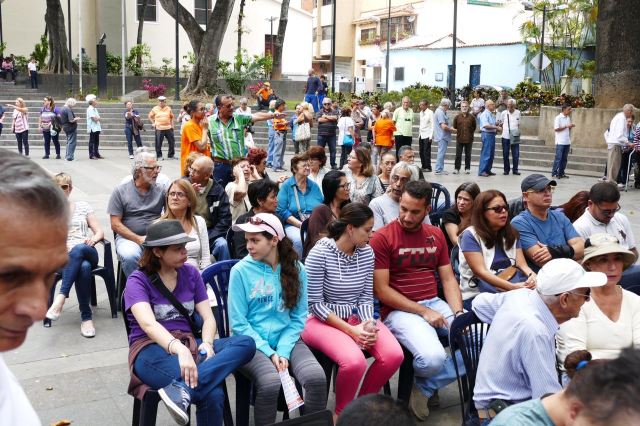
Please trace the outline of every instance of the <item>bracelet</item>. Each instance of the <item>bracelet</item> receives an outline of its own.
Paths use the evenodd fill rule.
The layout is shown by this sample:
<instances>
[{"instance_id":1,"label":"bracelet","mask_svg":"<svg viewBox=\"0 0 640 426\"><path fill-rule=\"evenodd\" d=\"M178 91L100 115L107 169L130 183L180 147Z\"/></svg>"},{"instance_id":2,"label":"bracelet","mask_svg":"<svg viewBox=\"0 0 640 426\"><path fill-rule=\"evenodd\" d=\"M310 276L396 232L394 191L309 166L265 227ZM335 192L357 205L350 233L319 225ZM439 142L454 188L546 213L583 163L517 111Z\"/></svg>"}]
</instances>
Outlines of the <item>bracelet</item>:
<instances>
[{"instance_id":1,"label":"bracelet","mask_svg":"<svg viewBox=\"0 0 640 426\"><path fill-rule=\"evenodd\" d=\"M459 315L464 313L464 310L459 310L455 312L454 315L456 318Z\"/></svg>"},{"instance_id":2,"label":"bracelet","mask_svg":"<svg viewBox=\"0 0 640 426\"><path fill-rule=\"evenodd\" d=\"M180 339L174 338L171 340L170 340L167 346L167 350L168 354L172 355L173 354L171 350L172 344Z\"/></svg>"}]
</instances>

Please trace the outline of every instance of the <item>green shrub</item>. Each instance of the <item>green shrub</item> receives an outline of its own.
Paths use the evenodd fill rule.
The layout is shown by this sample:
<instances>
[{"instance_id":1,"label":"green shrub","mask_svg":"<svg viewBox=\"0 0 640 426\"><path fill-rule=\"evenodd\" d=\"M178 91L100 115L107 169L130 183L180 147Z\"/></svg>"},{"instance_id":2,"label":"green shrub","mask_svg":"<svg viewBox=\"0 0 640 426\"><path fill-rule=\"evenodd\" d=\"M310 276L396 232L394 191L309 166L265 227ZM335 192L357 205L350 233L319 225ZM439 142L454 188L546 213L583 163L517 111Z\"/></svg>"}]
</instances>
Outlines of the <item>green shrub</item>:
<instances>
[{"instance_id":1,"label":"green shrub","mask_svg":"<svg viewBox=\"0 0 640 426\"><path fill-rule=\"evenodd\" d=\"M46 35L42 35L39 42L34 46L34 50L30 55L35 58L40 67L44 66L48 53L48 40Z\"/></svg>"},{"instance_id":2,"label":"green shrub","mask_svg":"<svg viewBox=\"0 0 640 426\"><path fill-rule=\"evenodd\" d=\"M113 54L107 51L106 56L107 74L113 74L120 75L122 70L122 58L118 55Z\"/></svg>"}]
</instances>

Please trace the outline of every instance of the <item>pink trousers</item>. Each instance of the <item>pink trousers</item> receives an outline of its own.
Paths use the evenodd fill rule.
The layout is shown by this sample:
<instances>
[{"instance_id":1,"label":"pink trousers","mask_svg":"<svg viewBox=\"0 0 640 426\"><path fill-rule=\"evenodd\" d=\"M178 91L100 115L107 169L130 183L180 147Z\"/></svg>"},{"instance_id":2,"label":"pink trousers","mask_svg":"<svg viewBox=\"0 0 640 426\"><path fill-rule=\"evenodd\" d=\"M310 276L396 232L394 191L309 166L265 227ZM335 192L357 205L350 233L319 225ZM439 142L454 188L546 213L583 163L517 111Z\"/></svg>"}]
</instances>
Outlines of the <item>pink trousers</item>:
<instances>
[{"instance_id":1,"label":"pink trousers","mask_svg":"<svg viewBox=\"0 0 640 426\"><path fill-rule=\"evenodd\" d=\"M375 344L366 351L375 359L368 371L365 355L358 345L350 336L314 317L310 317L307 321L301 337L307 345L322 352L334 361L339 367L336 380L336 404L335 413L340 414L347 404L355 398L359 383L364 378L358 396L379 392L382 386L390 379L400 366L403 360L403 352L398 342L388 329L382 322L378 320L378 338Z\"/></svg>"}]
</instances>

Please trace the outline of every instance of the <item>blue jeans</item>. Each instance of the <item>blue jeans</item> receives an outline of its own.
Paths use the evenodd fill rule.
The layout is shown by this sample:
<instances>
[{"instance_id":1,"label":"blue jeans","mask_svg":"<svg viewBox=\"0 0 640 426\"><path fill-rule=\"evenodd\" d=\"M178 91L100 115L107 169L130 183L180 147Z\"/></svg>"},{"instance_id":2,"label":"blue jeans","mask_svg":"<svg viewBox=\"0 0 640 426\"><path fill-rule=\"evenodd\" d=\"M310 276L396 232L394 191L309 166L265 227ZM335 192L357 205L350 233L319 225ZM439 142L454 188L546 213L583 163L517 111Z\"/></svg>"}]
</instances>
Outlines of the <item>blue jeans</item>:
<instances>
[{"instance_id":1,"label":"blue jeans","mask_svg":"<svg viewBox=\"0 0 640 426\"><path fill-rule=\"evenodd\" d=\"M214 240L212 247L211 246L212 253L216 260L217 261L227 260L231 259L226 239L222 235Z\"/></svg>"},{"instance_id":2,"label":"blue jeans","mask_svg":"<svg viewBox=\"0 0 640 426\"><path fill-rule=\"evenodd\" d=\"M50 154L50 145L52 141L54 145L55 149L56 156L60 156L59 133L52 137L50 131L43 131L44 145L45 155L48 157Z\"/></svg>"},{"instance_id":3,"label":"blue jeans","mask_svg":"<svg viewBox=\"0 0 640 426\"><path fill-rule=\"evenodd\" d=\"M300 228L294 226L287 223L284 230L287 237L292 241L294 249L298 255L301 260L302 258L303 250L300 233Z\"/></svg>"},{"instance_id":4,"label":"blue jeans","mask_svg":"<svg viewBox=\"0 0 640 426\"><path fill-rule=\"evenodd\" d=\"M213 161L215 162L213 174L213 177L224 189L228 183L234 180L234 177L232 173L232 169L230 164L223 163Z\"/></svg>"},{"instance_id":5,"label":"blue jeans","mask_svg":"<svg viewBox=\"0 0 640 426\"><path fill-rule=\"evenodd\" d=\"M514 173L518 172L519 158L519 150L520 144L511 144L509 139L502 138L502 144L503 160L504 172L509 173L511 169L510 163L510 159L509 155L510 151L513 158L513 171Z\"/></svg>"},{"instance_id":6,"label":"blue jeans","mask_svg":"<svg viewBox=\"0 0 640 426\"><path fill-rule=\"evenodd\" d=\"M437 337L448 335L448 328L435 329L419 315L403 311L395 310L390 313L384 321L384 323L400 343L408 349L413 355L413 363L416 385L426 397L431 397L435 391L456 380L456 375L452 357L448 355ZM448 322L453 321L454 317L448 303L436 297L431 299L418 302L420 304L442 314ZM463 359L458 351L456 355L460 374L464 374Z\"/></svg>"},{"instance_id":7,"label":"blue jeans","mask_svg":"<svg viewBox=\"0 0 640 426\"><path fill-rule=\"evenodd\" d=\"M197 366L198 372L198 385L194 388L188 387L182 378L177 355L169 355L163 348L156 344L148 345L139 353L134 362L134 372L145 384L155 389L160 389L174 382L186 389L190 393L191 401L197 406L196 419L198 425L223 425L223 415L224 395L222 385L227 376L252 359L255 352L255 342L251 337L243 336L235 336L227 338L214 340L213 344L215 355ZM202 341L198 339L198 345Z\"/></svg>"},{"instance_id":8,"label":"blue jeans","mask_svg":"<svg viewBox=\"0 0 640 426\"><path fill-rule=\"evenodd\" d=\"M319 112L318 96L315 94L305 94L305 96L304 101L310 104L313 108L315 113Z\"/></svg>"},{"instance_id":9,"label":"blue jeans","mask_svg":"<svg viewBox=\"0 0 640 426\"><path fill-rule=\"evenodd\" d=\"M284 159L286 140L286 131L275 131L274 140L273 161L272 165L274 169L282 169L284 165Z\"/></svg>"},{"instance_id":10,"label":"blue jeans","mask_svg":"<svg viewBox=\"0 0 640 426\"><path fill-rule=\"evenodd\" d=\"M445 156L448 145L448 141L446 140L439 140L438 142L437 140L438 148L435 169L436 172L442 172L444 169L444 164Z\"/></svg>"},{"instance_id":11,"label":"blue jeans","mask_svg":"<svg viewBox=\"0 0 640 426\"><path fill-rule=\"evenodd\" d=\"M66 149L65 158L70 161L74 159L74 155L76 147L77 137L77 128L70 132L65 132L67 141Z\"/></svg>"},{"instance_id":12,"label":"blue jeans","mask_svg":"<svg viewBox=\"0 0 640 426\"><path fill-rule=\"evenodd\" d=\"M481 137L482 145L480 157L480 162L479 166L478 175L485 173L490 173L492 168L494 158L495 150L495 144L496 134L487 132L481 132Z\"/></svg>"},{"instance_id":13,"label":"blue jeans","mask_svg":"<svg viewBox=\"0 0 640 426\"><path fill-rule=\"evenodd\" d=\"M132 142L135 137L136 146L138 147L142 147L142 144L140 134L134 134L131 126L125 125L125 134L127 142L128 151L129 155L133 155L133 149ZM183 173L182 169L180 172Z\"/></svg>"},{"instance_id":14,"label":"blue jeans","mask_svg":"<svg viewBox=\"0 0 640 426\"><path fill-rule=\"evenodd\" d=\"M330 158L330 164L332 168L337 168L336 161L336 135L330 136L326 136L318 135L317 140L317 145L324 148L327 144L329 148Z\"/></svg>"},{"instance_id":15,"label":"blue jeans","mask_svg":"<svg viewBox=\"0 0 640 426\"><path fill-rule=\"evenodd\" d=\"M95 247L82 243L74 246L69 253L69 258L67 263L62 272L62 282L60 290L61 294L68 298L72 286L74 282L80 310L82 321L87 321L92 319L92 314L90 306L90 288L92 276L92 270L98 265L98 253Z\"/></svg>"},{"instance_id":16,"label":"blue jeans","mask_svg":"<svg viewBox=\"0 0 640 426\"><path fill-rule=\"evenodd\" d=\"M570 149L570 145L556 145L556 150L555 157L553 165L552 174L553 177L559 177L565 175L565 170L567 163L568 154Z\"/></svg>"},{"instance_id":17,"label":"blue jeans","mask_svg":"<svg viewBox=\"0 0 640 426\"><path fill-rule=\"evenodd\" d=\"M142 247L133 241L126 239L118 235L115 240L116 253L122 264L122 268L125 275L127 277L138 268L138 262L142 253Z\"/></svg>"},{"instance_id":18,"label":"blue jeans","mask_svg":"<svg viewBox=\"0 0 640 426\"><path fill-rule=\"evenodd\" d=\"M273 161L274 151L275 147L274 140L275 134L275 130L270 125L268 128L268 136L267 157L267 165L272 165Z\"/></svg>"},{"instance_id":19,"label":"blue jeans","mask_svg":"<svg viewBox=\"0 0 640 426\"><path fill-rule=\"evenodd\" d=\"M620 282L620 284L623 288L633 292L636 294L640 294L640 265L634 264L625 270L622 275ZM636 288L630 288L634 286Z\"/></svg>"}]
</instances>

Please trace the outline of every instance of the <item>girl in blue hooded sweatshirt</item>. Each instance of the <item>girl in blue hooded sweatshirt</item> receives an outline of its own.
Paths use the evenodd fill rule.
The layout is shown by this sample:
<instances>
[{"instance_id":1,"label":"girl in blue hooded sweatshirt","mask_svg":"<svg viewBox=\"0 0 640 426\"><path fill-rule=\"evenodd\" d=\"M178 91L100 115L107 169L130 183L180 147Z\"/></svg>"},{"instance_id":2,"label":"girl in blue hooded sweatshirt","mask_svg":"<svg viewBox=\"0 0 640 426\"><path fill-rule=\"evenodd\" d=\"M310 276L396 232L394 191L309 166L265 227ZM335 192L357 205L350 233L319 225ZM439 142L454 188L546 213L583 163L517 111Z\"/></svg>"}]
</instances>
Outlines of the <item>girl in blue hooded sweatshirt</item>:
<instances>
[{"instance_id":1,"label":"girl in blue hooded sweatshirt","mask_svg":"<svg viewBox=\"0 0 640 426\"><path fill-rule=\"evenodd\" d=\"M230 324L233 334L251 336L255 341L257 350L252 360L239 370L253 382L256 390L254 409L255 425L273 424L276 420L278 396L281 384L278 372L288 370L302 385L304 392L304 413L307 414L325 409L327 396L325 374L312 353L300 338L308 315L307 294L307 277L290 240L286 237L280 220L274 214L260 213L250 218L249 222L232 226L235 231L245 231L248 255L231 269L228 300Z\"/></svg>"}]
</instances>

